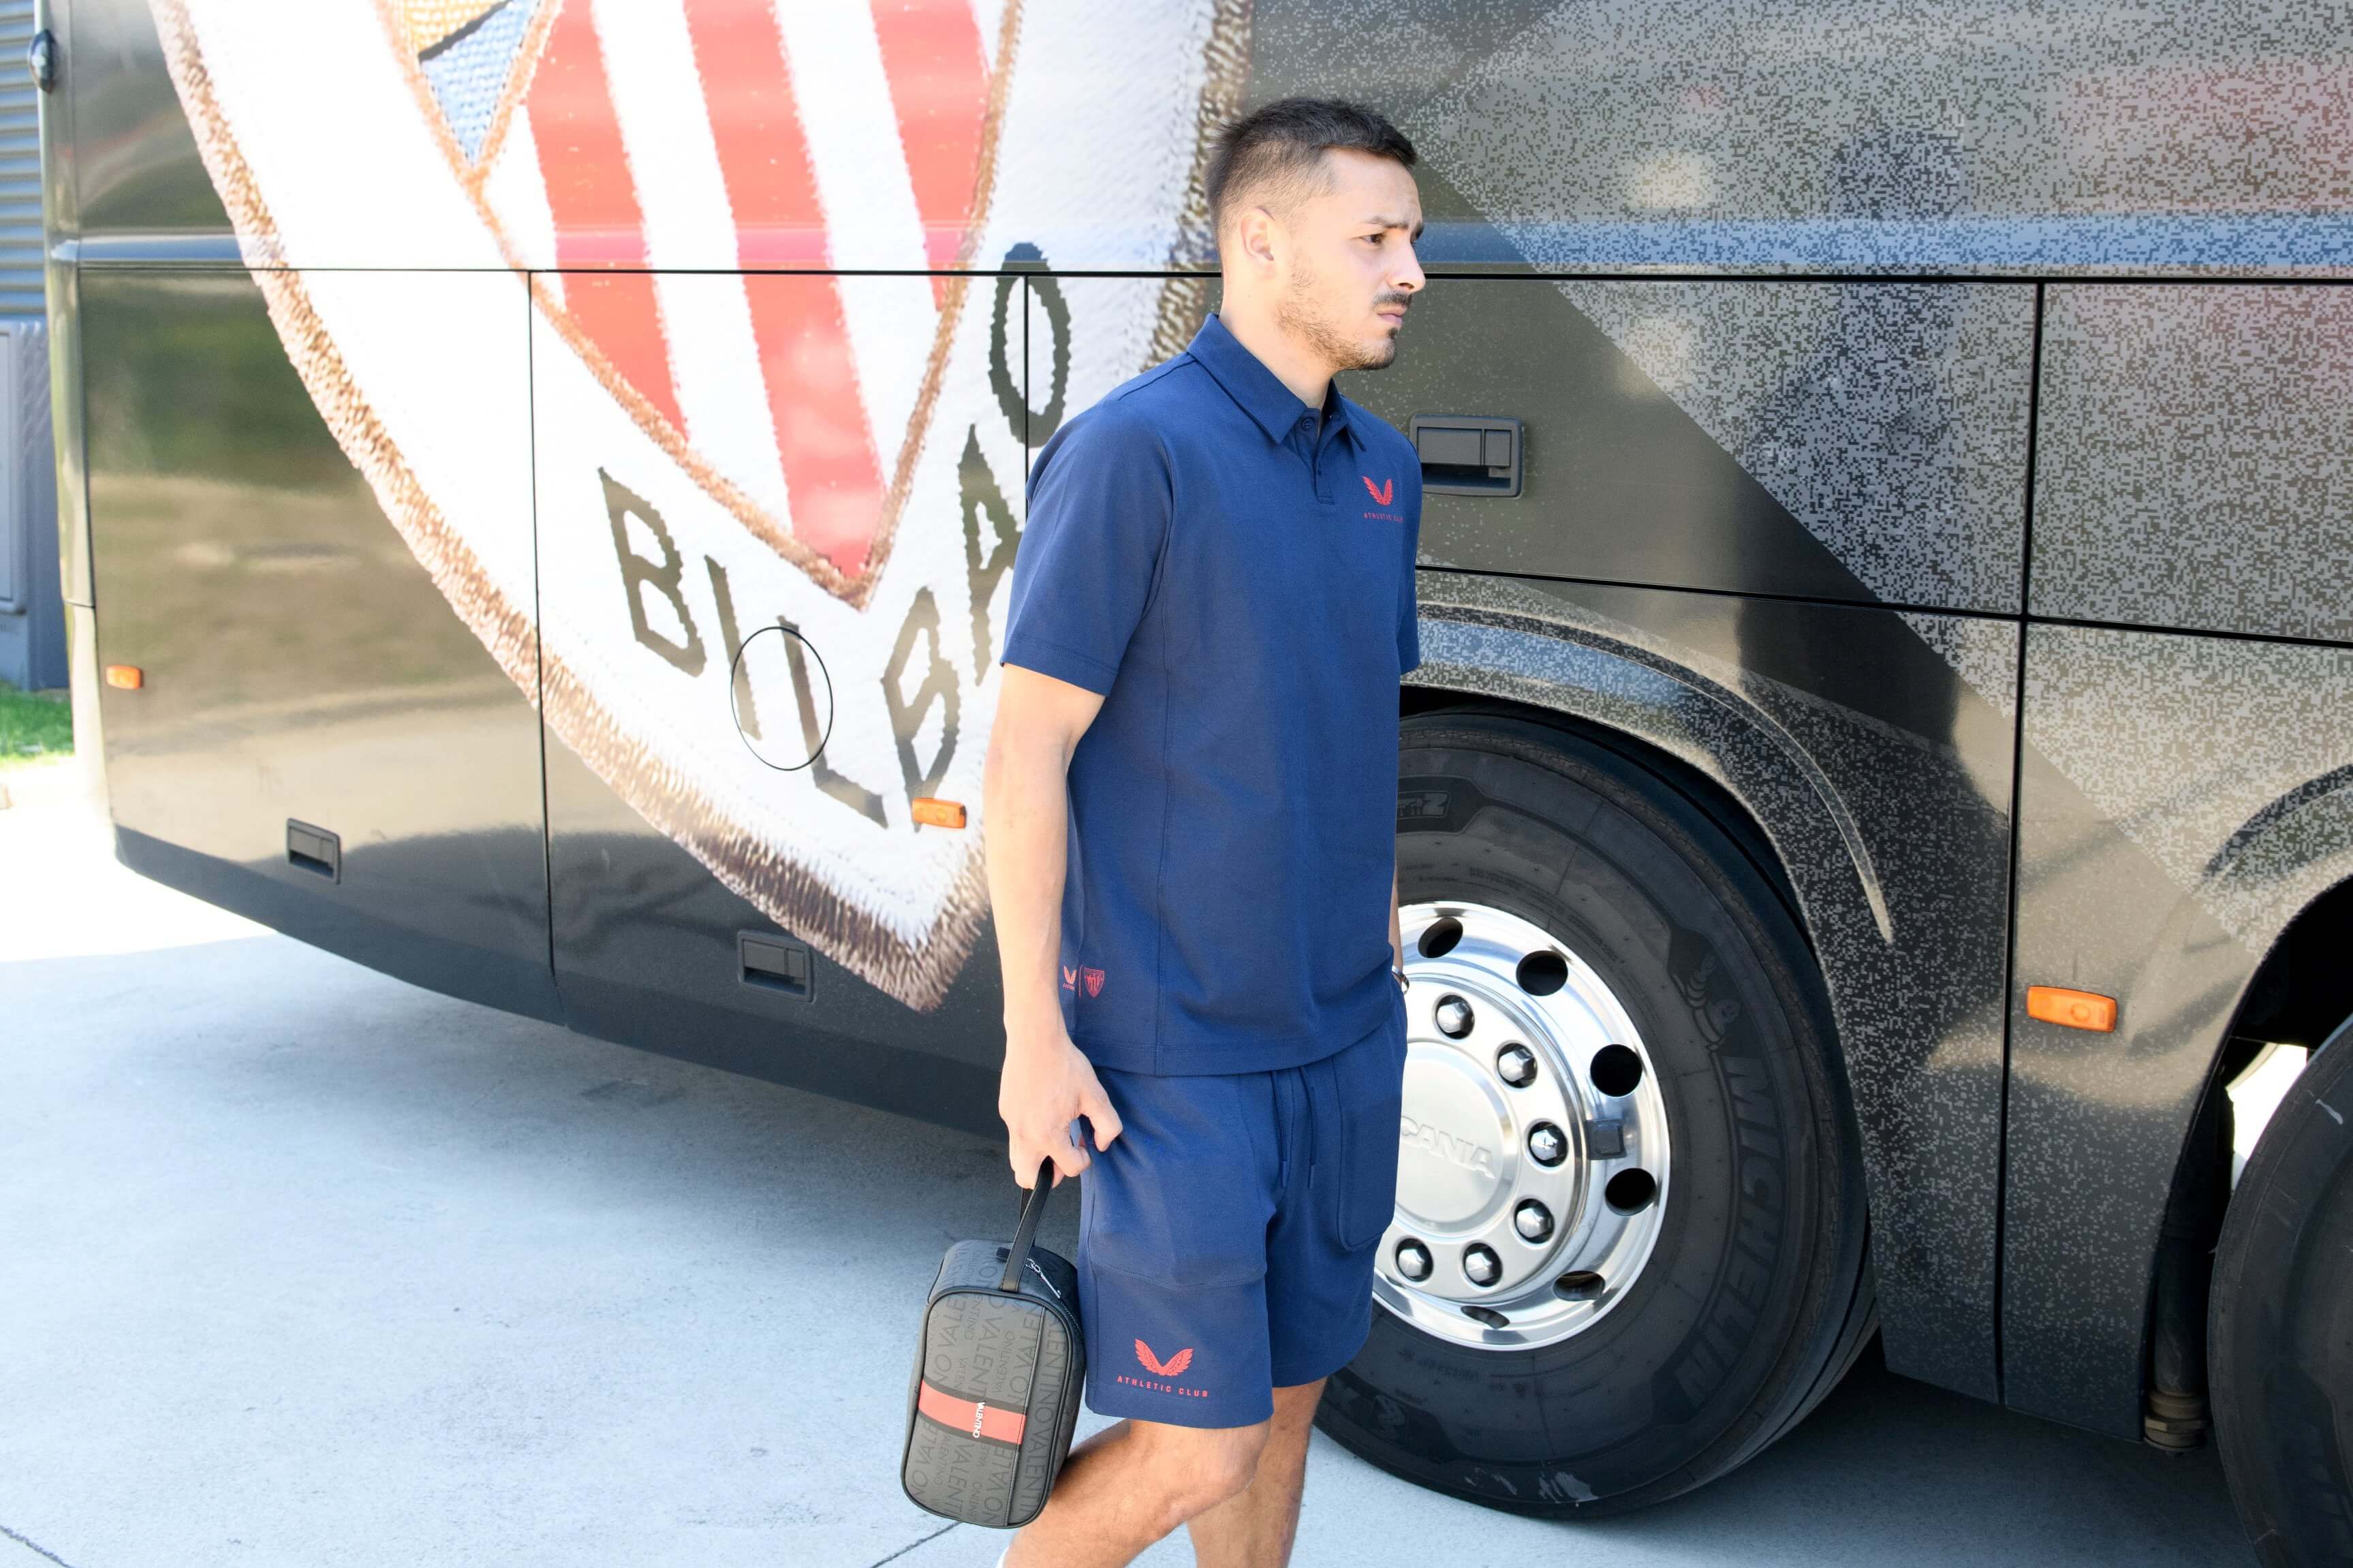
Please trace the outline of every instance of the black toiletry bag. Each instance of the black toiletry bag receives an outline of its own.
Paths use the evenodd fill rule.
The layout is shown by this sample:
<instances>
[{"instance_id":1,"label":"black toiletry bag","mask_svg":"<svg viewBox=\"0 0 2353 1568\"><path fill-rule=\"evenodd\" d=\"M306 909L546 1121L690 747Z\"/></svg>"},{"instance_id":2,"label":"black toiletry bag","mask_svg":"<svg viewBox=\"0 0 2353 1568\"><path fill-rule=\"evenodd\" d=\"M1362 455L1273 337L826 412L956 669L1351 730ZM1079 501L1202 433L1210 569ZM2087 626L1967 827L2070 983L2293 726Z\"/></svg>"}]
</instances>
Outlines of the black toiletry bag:
<instances>
[{"instance_id":1,"label":"black toiletry bag","mask_svg":"<svg viewBox=\"0 0 2353 1568\"><path fill-rule=\"evenodd\" d=\"M1072 1264L1032 1242L1054 1173L1050 1160L1023 1202L1013 1242L962 1241L949 1248L928 1297L911 1386L901 1482L910 1499L927 1510L959 1521L998 1528L1018 1528L1039 1513L1068 1453L1084 1386L1085 1359Z\"/></svg>"}]
</instances>

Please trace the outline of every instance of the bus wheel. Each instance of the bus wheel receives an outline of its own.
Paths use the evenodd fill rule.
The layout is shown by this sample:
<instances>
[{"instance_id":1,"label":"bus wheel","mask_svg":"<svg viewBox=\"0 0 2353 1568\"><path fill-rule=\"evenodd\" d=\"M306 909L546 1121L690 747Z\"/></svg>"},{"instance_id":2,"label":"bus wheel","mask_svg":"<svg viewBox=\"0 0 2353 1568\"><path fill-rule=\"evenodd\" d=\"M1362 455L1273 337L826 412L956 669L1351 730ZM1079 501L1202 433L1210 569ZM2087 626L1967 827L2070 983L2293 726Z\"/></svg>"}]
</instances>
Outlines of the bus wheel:
<instances>
[{"instance_id":1,"label":"bus wheel","mask_svg":"<svg viewBox=\"0 0 2353 1568\"><path fill-rule=\"evenodd\" d=\"M1799 931L1767 875L1711 816L1657 773L1588 740L1499 714L1431 714L1408 721L1401 743L1398 858L1408 973L1409 1041L1397 1206L1377 1254L1374 1325L1362 1352L1329 1384L1318 1425L1352 1451L1420 1485L1515 1511L1580 1517L1634 1508L1683 1492L1744 1462L1793 1426L1851 1365L1873 1323L1860 1162L1819 977Z\"/></svg>"},{"instance_id":2,"label":"bus wheel","mask_svg":"<svg viewBox=\"0 0 2353 1568\"><path fill-rule=\"evenodd\" d=\"M2209 1380L2216 1436L2233 1500L2263 1563L2282 1566L2353 1562L2353 1020L2348 1020L2316 1055L2274 1113L2232 1196L2218 1245L2209 1332Z\"/></svg>"}]
</instances>

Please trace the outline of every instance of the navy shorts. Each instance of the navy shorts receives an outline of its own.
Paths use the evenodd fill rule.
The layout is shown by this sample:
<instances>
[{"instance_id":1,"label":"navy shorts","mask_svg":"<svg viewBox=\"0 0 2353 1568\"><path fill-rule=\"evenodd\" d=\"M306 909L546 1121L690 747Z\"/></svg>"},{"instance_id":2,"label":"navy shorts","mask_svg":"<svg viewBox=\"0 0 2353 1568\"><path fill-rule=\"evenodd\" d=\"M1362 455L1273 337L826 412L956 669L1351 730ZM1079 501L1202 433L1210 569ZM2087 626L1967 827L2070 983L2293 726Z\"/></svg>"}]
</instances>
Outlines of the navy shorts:
<instances>
[{"instance_id":1,"label":"navy shorts","mask_svg":"<svg viewBox=\"0 0 2353 1568\"><path fill-rule=\"evenodd\" d=\"M1356 1043L1303 1067L1234 1075L1155 1076L1097 1068L1124 1131L1108 1150L1096 1152L1082 1183L1081 1308L1088 1351L1087 1402L1097 1413L1198 1427L1242 1426L1270 1418L1272 1388L1312 1383L1353 1360L1369 1331L1374 1255L1394 1211L1406 1020L1401 1004L1383 1025Z\"/></svg>"}]
</instances>

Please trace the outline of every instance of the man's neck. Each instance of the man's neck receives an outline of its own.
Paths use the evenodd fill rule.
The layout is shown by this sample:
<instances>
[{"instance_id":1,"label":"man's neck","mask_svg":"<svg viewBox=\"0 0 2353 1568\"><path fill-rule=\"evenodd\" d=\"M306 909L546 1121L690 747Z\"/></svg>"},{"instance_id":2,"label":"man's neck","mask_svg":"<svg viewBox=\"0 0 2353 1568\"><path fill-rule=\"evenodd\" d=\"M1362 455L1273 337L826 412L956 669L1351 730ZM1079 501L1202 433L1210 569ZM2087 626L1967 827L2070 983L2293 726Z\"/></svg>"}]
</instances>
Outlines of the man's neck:
<instances>
[{"instance_id":1,"label":"man's neck","mask_svg":"<svg viewBox=\"0 0 2353 1568\"><path fill-rule=\"evenodd\" d=\"M1230 294L1216 313L1233 337L1311 409L1322 410L1332 380L1333 368L1324 358L1280 328L1271 309L1257 309L1231 300Z\"/></svg>"}]
</instances>

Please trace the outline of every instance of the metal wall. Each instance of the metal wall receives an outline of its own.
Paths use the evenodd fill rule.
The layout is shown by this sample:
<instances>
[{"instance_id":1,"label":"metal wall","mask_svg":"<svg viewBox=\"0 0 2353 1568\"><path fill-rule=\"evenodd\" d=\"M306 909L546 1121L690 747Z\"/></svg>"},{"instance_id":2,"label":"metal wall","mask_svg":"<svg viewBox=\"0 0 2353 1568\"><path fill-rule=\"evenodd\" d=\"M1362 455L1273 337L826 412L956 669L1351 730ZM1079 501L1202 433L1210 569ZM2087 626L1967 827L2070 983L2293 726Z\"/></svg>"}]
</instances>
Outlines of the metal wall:
<instances>
[{"instance_id":1,"label":"metal wall","mask_svg":"<svg viewBox=\"0 0 2353 1568\"><path fill-rule=\"evenodd\" d=\"M47 689L68 684L64 610L60 594L51 462L37 93L28 71L0 71L0 679L25 689ZM36 21L33 0L0 2L0 61L22 60Z\"/></svg>"},{"instance_id":2,"label":"metal wall","mask_svg":"<svg viewBox=\"0 0 2353 1568\"><path fill-rule=\"evenodd\" d=\"M0 679L22 689L52 690L68 685L64 606L61 596L50 403L48 336L45 321L34 318L0 319Z\"/></svg>"},{"instance_id":3,"label":"metal wall","mask_svg":"<svg viewBox=\"0 0 2353 1568\"><path fill-rule=\"evenodd\" d=\"M40 168L37 89L23 63L37 23L35 0L0 0L0 59L11 68L0 73L0 316L40 317L46 310L43 269L43 217Z\"/></svg>"}]
</instances>

